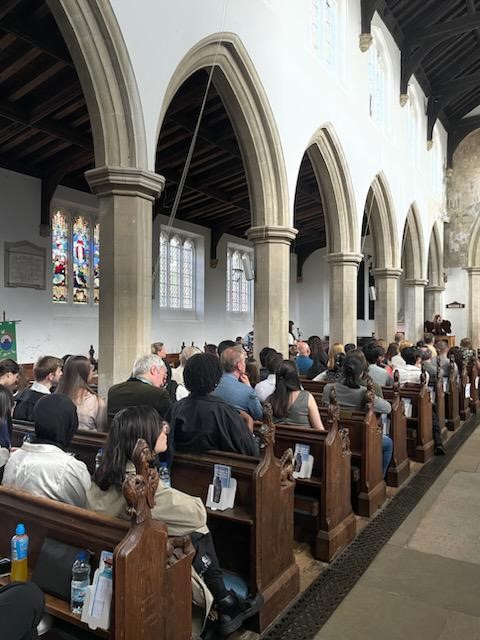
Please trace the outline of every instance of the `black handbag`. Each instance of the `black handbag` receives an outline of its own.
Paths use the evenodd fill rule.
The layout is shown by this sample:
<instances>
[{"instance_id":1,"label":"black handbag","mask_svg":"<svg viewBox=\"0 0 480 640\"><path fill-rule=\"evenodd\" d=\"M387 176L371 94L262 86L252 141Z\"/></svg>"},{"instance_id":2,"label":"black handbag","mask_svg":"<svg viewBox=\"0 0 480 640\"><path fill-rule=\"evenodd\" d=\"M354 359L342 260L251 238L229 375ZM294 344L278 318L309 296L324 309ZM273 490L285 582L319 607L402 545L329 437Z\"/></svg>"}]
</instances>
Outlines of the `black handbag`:
<instances>
[{"instance_id":1,"label":"black handbag","mask_svg":"<svg viewBox=\"0 0 480 640\"><path fill-rule=\"evenodd\" d=\"M78 553L84 550L71 546L47 537L44 541L38 557L36 565L33 571L31 580L44 592L57 597L65 601L70 601L70 596L72 573L72 567Z\"/></svg>"}]
</instances>

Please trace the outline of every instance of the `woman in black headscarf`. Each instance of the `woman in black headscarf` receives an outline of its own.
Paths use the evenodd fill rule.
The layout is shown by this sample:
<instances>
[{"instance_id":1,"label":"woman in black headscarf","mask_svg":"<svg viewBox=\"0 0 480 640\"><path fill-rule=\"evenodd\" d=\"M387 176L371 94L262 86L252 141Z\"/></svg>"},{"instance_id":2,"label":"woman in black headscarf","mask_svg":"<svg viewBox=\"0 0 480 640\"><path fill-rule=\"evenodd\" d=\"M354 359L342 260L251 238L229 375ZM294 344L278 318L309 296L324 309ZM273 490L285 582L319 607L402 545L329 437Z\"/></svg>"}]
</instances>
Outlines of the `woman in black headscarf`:
<instances>
[{"instance_id":1,"label":"woman in black headscarf","mask_svg":"<svg viewBox=\"0 0 480 640\"><path fill-rule=\"evenodd\" d=\"M24 442L21 448L12 454L5 468L3 484L15 486L31 493L78 506L86 506L86 492L90 487L91 482L89 473L85 464L65 451L78 427L78 420L75 405L69 397L62 394L46 395L37 402L34 408L34 416L35 436L33 442Z\"/></svg>"}]
</instances>

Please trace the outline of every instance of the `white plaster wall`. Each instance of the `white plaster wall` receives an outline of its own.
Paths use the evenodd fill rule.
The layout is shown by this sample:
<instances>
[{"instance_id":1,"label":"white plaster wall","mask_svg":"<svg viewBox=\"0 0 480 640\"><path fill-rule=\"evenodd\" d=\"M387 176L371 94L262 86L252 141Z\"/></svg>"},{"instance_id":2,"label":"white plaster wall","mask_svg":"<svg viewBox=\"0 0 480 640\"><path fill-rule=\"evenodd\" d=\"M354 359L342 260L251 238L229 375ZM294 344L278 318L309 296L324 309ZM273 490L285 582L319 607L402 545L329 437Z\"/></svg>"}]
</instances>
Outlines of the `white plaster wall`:
<instances>
[{"instance_id":1,"label":"white plaster wall","mask_svg":"<svg viewBox=\"0 0 480 640\"><path fill-rule=\"evenodd\" d=\"M203 348L204 342L217 344L224 339L235 339L237 335L246 335L251 329L253 321L253 314L232 314L226 312L226 264L227 244L231 242L237 245L252 247L250 242L225 234L217 245L218 266L214 269L210 267L210 230L204 227L179 220L174 220L173 228L186 231L196 236L197 274L200 284L197 288L197 308L195 314L182 314L160 309L158 301L158 283L155 284L155 297L153 301L152 326L152 341L161 341L165 343L169 352L178 352L182 343L189 344L193 341L195 345ZM154 259L158 258L158 239L161 225L167 225L168 217L160 215L155 218L153 236L153 253Z\"/></svg>"},{"instance_id":2,"label":"white plaster wall","mask_svg":"<svg viewBox=\"0 0 480 640\"><path fill-rule=\"evenodd\" d=\"M221 31L233 32L240 37L251 58L268 97L279 131L285 160L292 209L298 171L304 151L317 128L328 122L332 123L342 144L350 170L356 199L359 228L366 196L372 180L379 171L383 171L391 190L397 218L398 241L400 245L406 215L411 204L416 201L423 221L424 243L428 249L430 227L443 205L432 191L432 152L426 149L425 135L426 123L423 114L420 122L418 162L414 163L407 142L407 110L399 105L400 52L378 16L374 16L373 25L382 31L391 62L388 103L389 125L382 131L368 115L368 54L360 52L358 45L360 29L360 0L338 0L343 9L342 59L340 72L331 72L313 47L311 30L312 0L277 0L273 3L260 0L212 0L192 1L142 0L142 12L129 0L111 0L128 48L139 87L146 125L150 164L153 170L160 115L166 88L177 66L193 45L208 35ZM440 125L437 132L441 143L445 149L445 133ZM424 95L418 92L419 112L423 113Z\"/></svg>"},{"instance_id":3,"label":"white plaster wall","mask_svg":"<svg viewBox=\"0 0 480 640\"><path fill-rule=\"evenodd\" d=\"M452 334L456 336L456 343L459 344L461 339L468 336L467 305L468 307L468 274L463 268L452 268L447 271L448 279L446 285L446 289L444 293L444 305L454 302L459 302L465 304L465 309L448 309L444 307L441 312L444 318L450 321L452 326Z\"/></svg>"},{"instance_id":4,"label":"white plaster wall","mask_svg":"<svg viewBox=\"0 0 480 640\"><path fill-rule=\"evenodd\" d=\"M318 335L322 337L329 334L329 291L328 264L326 260L327 250L323 248L316 251L306 260L303 266L303 280L296 285L298 293L298 313L297 326L306 340L311 335Z\"/></svg>"},{"instance_id":5,"label":"white plaster wall","mask_svg":"<svg viewBox=\"0 0 480 640\"><path fill-rule=\"evenodd\" d=\"M50 238L39 237L40 213L40 197L41 189L40 180L0 168L0 313L6 312L7 319L21 320L17 326L18 362L31 362L41 355L52 355L61 356L66 353L87 354L91 344L98 350L98 310L93 307L66 305L54 305L51 301L51 287L49 279L51 269L50 254ZM4 242L26 241L47 248L46 273L47 284L45 290L37 290L25 288L4 288ZM96 200L95 196L60 187L56 191L54 198L81 207L95 208Z\"/></svg>"}]
</instances>

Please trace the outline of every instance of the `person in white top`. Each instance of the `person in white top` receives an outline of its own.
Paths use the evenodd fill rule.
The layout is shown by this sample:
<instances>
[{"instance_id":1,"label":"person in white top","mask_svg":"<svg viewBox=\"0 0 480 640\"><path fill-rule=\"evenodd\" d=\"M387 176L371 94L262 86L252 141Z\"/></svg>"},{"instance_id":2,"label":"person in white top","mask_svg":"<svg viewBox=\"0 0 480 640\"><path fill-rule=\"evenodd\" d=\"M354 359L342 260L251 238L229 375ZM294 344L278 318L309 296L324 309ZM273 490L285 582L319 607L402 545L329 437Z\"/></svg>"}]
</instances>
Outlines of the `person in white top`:
<instances>
[{"instance_id":1,"label":"person in white top","mask_svg":"<svg viewBox=\"0 0 480 640\"><path fill-rule=\"evenodd\" d=\"M407 340L402 340L399 345L399 353L391 358L391 363L395 369L396 368L404 367L406 363L403 357L403 350L407 348L412 347L412 343Z\"/></svg>"},{"instance_id":2,"label":"person in white top","mask_svg":"<svg viewBox=\"0 0 480 640\"><path fill-rule=\"evenodd\" d=\"M179 357L179 366L175 368L172 368L172 374L171 372L172 379L179 385L183 385L184 389L185 389L184 385L183 372L188 359L197 354L201 353L201 351L198 347L192 346L186 346L181 350ZM177 400L181 399L177 394ZM186 397L184 394L180 397ZM188 396L188 390L186 394Z\"/></svg>"},{"instance_id":3,"label":"person in white top","mask_svg":"<svg viewBox=\"0 0 480 640\"><path fill-rule=\"evenodd\" d=\"M58 393L42 397L34 406L35 437L33 442L24 442L21 448L11 454L4 471L3 484L13 486L31 493L77 506L84 507L86 503L86 494L91 484L90 474L85 464L65 451L78 427L78 420L76 408L72 401L65 395Z\"/></svg>"},{"instance_id":4,"label":"person in white top","mask_svg":"<svg viewBox=\"0 0 480 640\"><path fill-rule=\"evenodd\" d=\"M266 367L268 371L268 375L266 379L257 383L255 387L255 391L260 402L266 401L270 395L274 392L276 384L276 373L283 361L283 355L277 352L273 352L268 354L266 361Z\"/></svg>"},{"instance_id":5,"label":"person in white top","mask_svg":"<svg viewBox=\"0 0 480 640\"><path fill-rule=\"evenodd\" d=\"M402 356L405 363L404 367L397 367L399 374L399 380L401 385L408 383L412 383L416 384L420 383L420 377L422 373L422 354L419 348L411 346L402 350ZM427 386L429 382L429 376L428 372L425 372L426 380Z\"/></svg>"}]
</instances>

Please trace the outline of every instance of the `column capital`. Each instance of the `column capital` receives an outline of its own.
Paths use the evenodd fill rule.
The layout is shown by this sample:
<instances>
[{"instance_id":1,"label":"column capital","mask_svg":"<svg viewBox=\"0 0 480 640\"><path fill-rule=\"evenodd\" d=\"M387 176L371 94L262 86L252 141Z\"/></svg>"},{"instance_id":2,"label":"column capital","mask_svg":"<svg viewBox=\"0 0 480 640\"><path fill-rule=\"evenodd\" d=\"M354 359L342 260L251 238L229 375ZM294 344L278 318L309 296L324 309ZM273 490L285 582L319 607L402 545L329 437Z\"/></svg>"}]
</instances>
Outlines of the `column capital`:
<instances>
[{"instance_id":1,"label":"column capital","mask_svg":"<svg viewBox=\"0 0 480 640\"><path fill-rule=\"evenodd\" d=\"M132 167L124 167L104 166L89 170L84 174L93 193L99 197L115 195L132 196L137 196L151 201L152 202L159 196L165 185L165 178L153 172Z\"/></svg>"},{"instance_id":2,"label":"column capital","mask_svg":"<svg viewBox=\"0 0 480 640\"><path fill-rule=\"evenodd\" d=\"M372 271L375 278L383 278L398 279L401 275L403 271L402 269L390 268L376 268Z\"/></svg>"},{"instance_id":3,"label":"column capital","mask_svg":"<svg viewBox=\"0 0 480 640\"><path fill-rule=\"evenodd\" d=\"M445 291L446 290L446 286L436 285L427 285L425 288L425 292L430 293L441 293Z\"/></svg>"},{"instance_id":4,"label":"column capital","mask_svg":"<svg viewBox=\"0 0 480 640\"><path fill-rule=\"evenodd\" d=\"M469 266L471 267L466 267L465 269L469 275L480 275L480 266Z\"/></svg>"},{"instance_id":5,"label":"column capital","mask_svg":"<svg viewBox=\"0 0 480 640\"><path fill-rule=\"evenodd\" d=\"M254 243L260 244L265 243L271 243L290 244L295 238L298 232L296 229L284 226L273 226L265 225L267 226L250 227L246 232L247 238Z\"/></svg>"},{"instance_id":6,"label":"column capital","mask_svg":"<svg viewBox=\"0 0 480 640\"><path fill-rule=\"evenodd\" d=\"M417 279L413 278L411 279L407 279L403 282L405 286L414 287L424 287L428 284L428 280L424 279Z\"/></svg>"},{"instance_id":7,"label":"column capital","mask_svg":"<svg viewBox=\"0 0 480 640\"><path fill-rule=\"evenodd\" d=\"M327 256L327 261L329 264L333 264L337 265L342 264L346 264L358 266L363 258L363 254L359 253L343 252L336 253L329 253Z\"/></svg>"}]
</instances>

